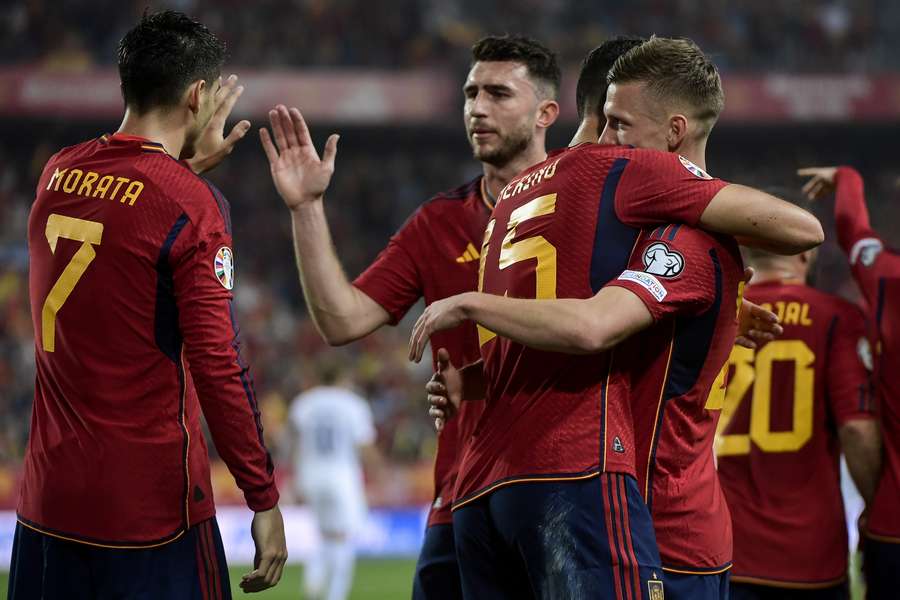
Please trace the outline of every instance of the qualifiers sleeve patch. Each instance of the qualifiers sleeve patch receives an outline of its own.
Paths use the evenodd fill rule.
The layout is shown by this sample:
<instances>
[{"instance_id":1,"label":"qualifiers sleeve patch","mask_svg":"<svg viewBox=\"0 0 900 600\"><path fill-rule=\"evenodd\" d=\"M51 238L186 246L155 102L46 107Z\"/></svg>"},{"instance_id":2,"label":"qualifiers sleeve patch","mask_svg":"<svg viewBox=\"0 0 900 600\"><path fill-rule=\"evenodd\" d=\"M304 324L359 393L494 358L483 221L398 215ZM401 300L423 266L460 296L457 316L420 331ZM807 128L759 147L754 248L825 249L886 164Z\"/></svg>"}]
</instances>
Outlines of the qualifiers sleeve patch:
<instances>
[{"instance_id":1,"label":"qualifiers sleeve patch","mask_svg":"<svg viewBox=\"0 0 900 600\"><path fill-rule=\"evenodd\" d=\"M670 278L674 278L681 274L685 265L685 261L683 255L676 251L671 249L663 242L657 242L650 245L645 251L642 257L646 272L663 277Z\"/></svg>"},{"instance_id":2,"label":"qualifiers sleeve patch","mask_svg":"<svg viewBox=\"0 0 900 600\"><path fill-rule=\"evenodd\" d=\"M619 280L630 281L634 282L648 290L659 303L667 296L667 290L655 276L649 273L639 271L625 270L618 278Z\"/></svg>"},{"instance_id":3,"label":"qualifiers sleeve patch","mask_svg":"<svg viewBox=\"0 0 900 600\"><path fill-rule=\"evenodd\" d=\"M222 246L217 252L214 262L214 271L217 278L222 285L228 290L232 290L234 285L234 266L232 250L226 246Z\"/></svg>"},{"instance_id":4,"label":"qualifiers sleeve patch","mask_svg":"<svg viewBox=\"0 0 900 600\"><path fill-rule=\"evenodd\" d=\"M851 265L855 265L859 262L866 267L870 267L875 261L878 256L883 250L883 243L877 238L864 238L857 241L852 247L849 258Z\"/></svg>"},{"instance_id":5,"label":"qualifiers sleeve patch","mask_svg":"<svg viewBox=\"0 0 900 600\"><path fill-rule=\"evenodd\" d=\"M857 343L857 353L860 360L864 367L870 372L874 372L874 361L871 346L869 342L865 337L860 337Z\"/></svg>"},{"instance_id":6,"label":"qualifiers sleeve patch","mask_svg":"<svg viewBox=\"0 0 900 600\"><path fill-rule=\"evenodd\" d=\"M714 178L711 176L702 169L686 158L680 155L679 154L679 159L681 163L685 168L687 170L696 177L702 179L707 180L711 180Z\"/></svg>"}]
</instances>

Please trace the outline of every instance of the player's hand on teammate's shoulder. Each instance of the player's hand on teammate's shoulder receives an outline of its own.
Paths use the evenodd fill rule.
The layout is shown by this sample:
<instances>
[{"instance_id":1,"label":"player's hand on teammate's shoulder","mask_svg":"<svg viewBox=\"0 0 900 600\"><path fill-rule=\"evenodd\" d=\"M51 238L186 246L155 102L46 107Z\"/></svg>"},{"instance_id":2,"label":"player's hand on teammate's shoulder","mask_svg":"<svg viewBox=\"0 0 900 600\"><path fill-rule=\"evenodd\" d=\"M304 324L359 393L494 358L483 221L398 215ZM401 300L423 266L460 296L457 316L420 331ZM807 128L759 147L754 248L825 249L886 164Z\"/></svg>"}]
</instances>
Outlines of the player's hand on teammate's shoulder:
<instances>
[{"instance_id":1,"label":"player's hand on teammate's shoulder","mask_svg":"<svg viewBox=\"0 0 900 600\"><path fill-rule=\"evenodd\" d=\"M421 359L428 341L433 333L455 327L466 320L464 306L467 299L477 292L467 292L439 300L428 305L413 327L409 345L409 360L418 363Z\"/></svg>"},{"instance_id":2,"label":"player's hand on teammate's shoulder","mask_svg":"<svg viewBox=\"0 0 900 600\"><path fill-rule=\"evenodd\" d=\"M244 87L238 84L238 75L232 74L225 80L221 84L215 95L215 109L213 115L194 145L194 155L185 159L192 170L199 175L216 167L234 148L250 129L251 123L246 120L241 120L235 125L227 136L224 135L226 123L238 99L244 91Z\"/></svg>"},{"instance_id":3,"label":"player's hand on teammate's shoulder","mask_svg":"<svg viewBox=\"0 0 900 600\"><path fill-rule=\"evenodd\" d=\"M442 431L446 421L455 416L461 403L462 387L461 377L458 370L451 364L448 351L442 347L437 353L437 370L426 385L427 398L429 405L429 414L435 421L435 427L438 432Z\"/></svg>"},{"instance_id":4,"label":"player's hand on teammate's shoulder","mask_svg":"<svg viewBox=\"0 0 900 600\"><path fill-rule=\"evenodd\" d=\"M735 342L737 345L752 349L757 348L760 344L773 340L782 334L783 330L776 314L742 297L738 320L738 336ZM749 267L744 270L743 282L750 283L755 270Z\"/></svg>"},{"instance_id":5,"label":"player's hand on teammate's shoulder","mask_svg":"<svg viewBox=\"0 0 900 600\"><path fill-rule=\"evenodd\" d=\"M251 533L256 549L254 561L254 570L244 575L239 585L245 593L259 592L275 586L281 578L284 566L288 556L286 544L283 519L278 505L268 510L255 513L251 527Z\"/></svg>"},{"instance_id":6,"label":"player's hand on teammate's shoulder","mask_svg":"<svg viewBox=\"0 0 900 600\"><path fill-rule=\"evenodd\" d=\"M312 142L308 128L300 111L294 107L289 109L282 104L269 111L269 117L272 133L264 128L260 129L260 139L269 162L273 181L278 192L287 206L293 210L307 203L321 200L333 174L339 136L335 134L330 135L326 142L321 159Z\"/></svg>"},{"instance_id":7,"label":"player's hand on teammate's shoulder","mask_svg":"<svg viewBox=\"0 0 900 600\"><path fill-rule=\"evenodd\" d=\"M811 167L797 170L797 175L810 178L804 185L801 192L810 200L816 200L833 193L835 188L835 179L838 167Z\"/></svg>"}]
</instances>

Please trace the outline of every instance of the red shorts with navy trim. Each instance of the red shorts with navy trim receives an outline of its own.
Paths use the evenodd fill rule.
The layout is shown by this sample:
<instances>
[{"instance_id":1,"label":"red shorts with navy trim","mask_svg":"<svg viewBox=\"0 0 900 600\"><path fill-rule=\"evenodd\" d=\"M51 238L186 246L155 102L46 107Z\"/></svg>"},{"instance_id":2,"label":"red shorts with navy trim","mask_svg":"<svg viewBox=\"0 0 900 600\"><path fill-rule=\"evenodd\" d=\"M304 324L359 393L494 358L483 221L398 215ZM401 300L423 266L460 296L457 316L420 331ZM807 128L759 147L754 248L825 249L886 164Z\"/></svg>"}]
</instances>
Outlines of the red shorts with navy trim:
<instances>
[{"instance_id":1,"label":"red shorts with navy trim","mask_svg":"<svg viewBox=\"0 0 900 600\"><path fill-rule=\"evenodd\" d=\"M99 598L126 598L133 600L228 600L232 598L223 545L216 520L212 518L197 524L180 537L164 545L148 548L113 548L73 541L37 530L21 522L17 523L11 560L8 596L9 600L91 600Z\"/></svg>"},{"instance_id":2,"label":"red shorts with navy trim","mask_svg":"<svg viewBox=\"0 0 900 600\"><path fill-rule=\"evenodd\" d=\"M568 481L550 479L517 483L500 488L454 510L453 527L465 599L544 598L639 600L663 600L663 574L650 515L633 477L616 473L599 473L594 477Z\"/></svg>"}]
</instances>

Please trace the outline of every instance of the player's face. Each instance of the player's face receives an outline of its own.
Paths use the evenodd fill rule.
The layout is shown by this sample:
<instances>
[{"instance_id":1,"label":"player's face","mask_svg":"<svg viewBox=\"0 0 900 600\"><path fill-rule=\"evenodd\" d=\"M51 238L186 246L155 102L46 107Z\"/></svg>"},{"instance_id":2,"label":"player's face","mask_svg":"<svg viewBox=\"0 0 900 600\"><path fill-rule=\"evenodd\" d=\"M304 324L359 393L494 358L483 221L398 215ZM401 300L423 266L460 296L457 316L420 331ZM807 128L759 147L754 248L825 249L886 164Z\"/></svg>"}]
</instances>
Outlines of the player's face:
<instances>
[{"instance_id":1,"label":"player's face","mask_svg":"<svg viewBox=\"0 0 900 600\"><path fill-rule=\"evenodd\" d=\"M467 136L473 150L474 157L480 161L499 166L507 163L526 149L533 139L540 100L538 90L528 75L527 67L521 63L505 61L492 62L476 62L469 73L463 89L465 97L464 113Z\"/></svg>"},{"instance_id":2,"label":"player's face","mask_svg":"<svg viewBox=\"0 0 900 600\"><path fill-rule=\"evenodd\" d=\"M668 121L660 109L648 96L644 89L645 84L637 82L609 85L604 110L607 121L600 138L600 144L624 145L668 151L669 147L667 138L668 128Z\"/></svg>"}]
</instances>

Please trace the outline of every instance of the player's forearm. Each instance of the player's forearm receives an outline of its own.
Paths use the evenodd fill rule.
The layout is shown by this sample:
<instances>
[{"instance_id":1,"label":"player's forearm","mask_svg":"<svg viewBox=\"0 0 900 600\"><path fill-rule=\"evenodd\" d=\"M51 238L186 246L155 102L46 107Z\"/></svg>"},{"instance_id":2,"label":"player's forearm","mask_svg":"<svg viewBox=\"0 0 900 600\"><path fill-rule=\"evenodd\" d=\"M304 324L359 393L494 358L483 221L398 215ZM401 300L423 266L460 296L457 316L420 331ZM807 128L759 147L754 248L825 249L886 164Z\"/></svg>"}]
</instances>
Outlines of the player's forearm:
<instances>
[{"instance_id":1,"label":"player's forearm","mask_svg":"<svg viewBox=\"0 0 900 600\"><path fill-rule=\"evenodd\" d=\"M574 354L586 354L604 351L620 341L590 306L590 300L572 299L537 300L511 298L483 293L470 293L463 304L463 310L467 318L472 320L500 336L535 349Z\"/></svg>"},{"instance_id":2,"label":"player's forearm","mask_svg":"<svg viewBox=\"0 0 900 600\"><path fill-rule=\"evenodd\" d=\"M846 253L850 253L853 244L860 238L870 234L871 230L868 211L865 200L863 179L855 169L846 167L839 167L835 175L835 226L838 242Z\"/></svg>"},{"instance_id":3,"label":"player's forearm","mask_svg":"<svg viewBox=\"0 0 900 600\"><path fill-rule=\"evenodd\" d=\"M882 450L880 432L876 419L864 420L860 419L847 422L838 430L842 448L850 474L860 494L868 506L874 497L882 469Z\"/></svg>"},{"instance_id":4,"label":"player's forearm","mask_svg":"<svg viewBox=\"0 0 900 600\"><path fill-rule=\"evenodd\" d=\"M342 345L365 336L389 321L387 313L371 299L349 282L337 257L321 201L305 204L291 211L295 256L306 303L311 316L322 337L331 345Z\"/></svg>"},{"instance_id":5,"label":"player's forearm","mask_svg":"<svg viewBox=\"0 0 900 600\"><path fill-rule=\"evenodd\" d=\"M722 189L709 204L701 216L700 228L735 236L742 245L760 248L779 254L796 254L813 248L824 242L824 233L820 222L809 212L761 191L745 186L730 184Z\"/></svg>"}]
</instances>

